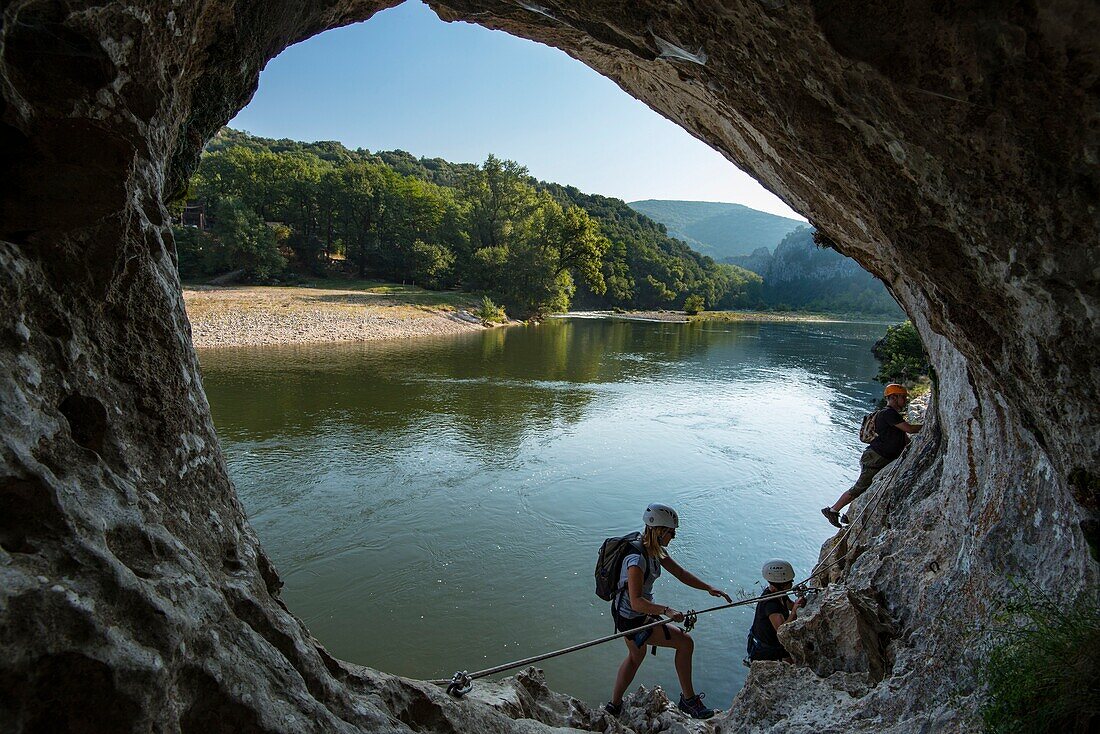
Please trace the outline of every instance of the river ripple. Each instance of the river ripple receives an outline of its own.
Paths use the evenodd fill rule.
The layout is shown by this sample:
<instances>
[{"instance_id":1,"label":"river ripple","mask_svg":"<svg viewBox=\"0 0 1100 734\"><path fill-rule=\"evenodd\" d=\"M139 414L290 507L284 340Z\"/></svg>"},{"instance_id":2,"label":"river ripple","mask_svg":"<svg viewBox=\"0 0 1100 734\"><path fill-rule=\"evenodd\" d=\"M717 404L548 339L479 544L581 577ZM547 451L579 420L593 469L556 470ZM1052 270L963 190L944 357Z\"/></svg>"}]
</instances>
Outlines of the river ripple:
<instances>
[{"instance_id":1,"label":"river ripple","mask_svg":"<svg viewBox=\"0 0 1100 734\"><path fill-rule=\"evenodd\" d=\"M680 563L721 588L754 592L763 561L786 556L802 575L810 569L830 528L819 514L858 474L858 421L879 393L870 346L884 331L883 324L739 323L668 324L568 319L448 337L329 346L211 350L201 355L205 384L229 469L255 529L286 582L282 598L336 657L416 678L448 677L457 669L474 670L607 634L612 630L607 605L592 594L592 568L601 539L637 529L646 503L663 501L679 509L682 526L669 551ZM741 664L752 607L702 617L696 630L696 685L714 706L727 706L748 672ZM605 700L625 648L617 641L544 663L551 687L596 703ZM709 606L712 599L665 576L655 588L657 600L682 609ZM678 690L669 650L645 662L634 683L662 684L675 700Z\"/></svg>"}]
</instances>

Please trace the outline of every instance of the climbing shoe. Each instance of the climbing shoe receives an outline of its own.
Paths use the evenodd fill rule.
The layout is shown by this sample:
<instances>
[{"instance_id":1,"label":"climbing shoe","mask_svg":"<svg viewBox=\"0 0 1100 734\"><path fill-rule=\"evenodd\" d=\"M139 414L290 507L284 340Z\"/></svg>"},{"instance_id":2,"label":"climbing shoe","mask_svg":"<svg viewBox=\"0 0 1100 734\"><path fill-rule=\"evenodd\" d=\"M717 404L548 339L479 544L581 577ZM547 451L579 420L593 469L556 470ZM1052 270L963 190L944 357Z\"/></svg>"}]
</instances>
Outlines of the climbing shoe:
<instances>
[{"instance_id":1,"label":"climbing shoe","mask_svg":"<svg viewBox=\"0 0 1100 734\"><path fill-rule=\"evenodd\" d=\"M830 507L825 507L820 510L827 520L835 527L840 528L841 526L839 513Z\"/></svg>"},{"instance_id":2,"label":"climbing shoe","mask_svg":"<svg viewBox=\"0 0 1100 734\"><path fill-rule=\"evenodd\" d=\"M681 693L679 701L677 705L680 710L688 714L694 719L710 719L716 712L712 709L708 708L703 704L702 700L705 695L704 693L700 693L693 697L685 699Z\"/></svg>"},{"instance_id":3,"label":"climbing shoe","mask_svg":"<svg viewBox=\"0 0 1100 734\"><path fill-rule=\"evenodd\" d=\"M606 702L603 707L604 711L613 717L618 717L622 714L623 706L621 703L617 705L611 702Z\"/></svg>"},{"instance_id":4,"label":"climbing shoe","mask_svg":"<svg viewBox=\"0 0 1100 734\"><path fill-rule=\"evenodd\" d=\"M841 524L846 526L850 524L849 516L845 513L839 515L839 520Z\"/></svg>"}]
</instances>

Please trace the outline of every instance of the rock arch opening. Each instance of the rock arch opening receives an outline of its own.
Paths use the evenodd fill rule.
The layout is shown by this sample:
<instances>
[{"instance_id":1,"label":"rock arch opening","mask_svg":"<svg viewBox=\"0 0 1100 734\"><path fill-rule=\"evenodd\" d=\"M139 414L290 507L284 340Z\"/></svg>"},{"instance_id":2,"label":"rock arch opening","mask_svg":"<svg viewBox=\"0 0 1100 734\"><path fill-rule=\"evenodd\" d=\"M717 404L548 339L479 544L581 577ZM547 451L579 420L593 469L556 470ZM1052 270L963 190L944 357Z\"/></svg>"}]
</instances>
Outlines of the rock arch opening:
<instances>
[{"instance_id":1,"label":"rock arch opening","mask_svg":"<svg viewBox=\"0 0 1100 734\"><path fill-rule=\"evenodd\" d=\"M908 633L893 645L890 675L907 681L898 692L881 684L842 705L826 703L837 683L800 670L762 674L738 705L745 720L777 725L795 709L857 730L876 717L951 723L974 709L972 692L950 711L941 703L967 684L962 658L977 642L938 613L949 601L984 619L1009 576L1025 568L1041 587L1074 589L1097 583L1085 533L1100 471L1097 426L1097 190L1097 7L1083 1L1042 8L887 6L873 12L836 3L741 2L736 4L455 2L430 3L444 18L465 19L560 47L737 161L885 282L914 318L938 369L941 440L932 455L903 464L892 516L844 582L881 599ZM455 725L507 728L505 715L453 707L436 691L332 660L277 600L278 580L246 522L227 478L202 392L167 238L164 202L180 190L204 141L249 99L261 66L286 45L331 27L364 19L389 3L206 2L184 8L158 1L88 7L16 1L5 6L0 41L0 174L6 183L0 216L2 447L4 505L45 520L34 533L5 529L0 685L13 701L38 700L57 660L80 659L96 670L96 695L127 703L113 712L112 726L199 726L224 714L257 730L383 730L405 723L436 730ZM28 704L0 713L18 729L33 730L44 710ZM753 694L783 687L784 703ZM66 425L75 418L87 451Z\"/></svg>"}]
</instances>

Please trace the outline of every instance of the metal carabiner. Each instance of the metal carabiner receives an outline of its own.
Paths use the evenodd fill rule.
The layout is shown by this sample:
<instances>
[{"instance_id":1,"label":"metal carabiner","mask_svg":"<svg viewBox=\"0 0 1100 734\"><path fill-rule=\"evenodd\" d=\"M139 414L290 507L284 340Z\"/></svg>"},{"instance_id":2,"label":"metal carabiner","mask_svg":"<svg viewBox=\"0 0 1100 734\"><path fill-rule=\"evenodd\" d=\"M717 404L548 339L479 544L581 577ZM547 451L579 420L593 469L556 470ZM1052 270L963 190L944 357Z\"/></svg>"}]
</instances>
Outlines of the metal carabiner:
<instances>
[{"instance_id":1,"label":"metal carabiner","mask_svg":"<svg viewBox=\"0 0 1100 734\"><path fill-rule=\"evenodd\" d=\"M472 690L472 680L467 671L459 671L455 673L446 689L447 693L457 698L461 698Z\"/></svg>"},{"instance_id":2,"label":"metal carabiner","mask_svg":"<svg viewBox=\"0 0 1100 734\"><path fill-rule=\"evenodd\" d=\"M691 632L697 623L698 613L694 610L689 610L684 615L683 627L685 632Z\"/></svg>"},{"instance_id":3,"label":"metal carabiner","mask_svg":"<svg viewBox=\"0 0 1100 734\"><path fill-rule=\"evenodd\" d=\"M794 588L793 590L799 598L807 600L816 596L820 591L820 589L814 587L810 587L805 584L800 584L799 586Z\"/></svg>"}]
</instances>

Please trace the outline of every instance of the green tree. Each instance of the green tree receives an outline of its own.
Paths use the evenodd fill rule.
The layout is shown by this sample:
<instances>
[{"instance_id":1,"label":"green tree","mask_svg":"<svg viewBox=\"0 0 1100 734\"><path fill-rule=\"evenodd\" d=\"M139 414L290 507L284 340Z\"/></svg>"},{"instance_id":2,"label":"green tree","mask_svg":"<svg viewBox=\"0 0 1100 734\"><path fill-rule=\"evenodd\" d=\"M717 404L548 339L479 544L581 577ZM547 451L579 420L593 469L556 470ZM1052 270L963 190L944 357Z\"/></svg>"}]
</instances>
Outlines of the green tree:
<instances>
[{"instance_id":1,"label":"green tree","mask_svg":"<svg viewBox=\"0 0 1100 734\"><path fill-rule=\"evenodd\" d=\"M461 191L467 222L470 247L469 268L462 274L472 285L491 291L508 305L524 315L568 309L575 289L574 275L584 281L590 292L601 293L607 291L602 267L604 255L611 245L594 219L578 206L564 207L546 192L539 193L526 180L526 169L511 161L502 161L491 155L483 165L465 177Z\"/></svg>"},{"instance_id":2,"label":"green tree","mask_svg":"<svg viewBox=\"0 0 1100 734\"><path fill-rule=\"evenodd\" d=\"M362 278L368 274L371 264L380 260L381 248L381 232L390 202L390 190L397 175L389 168L370 163L353 162L340 169L339 207L342 217L342 229L349 259L357 265L358 273Z\"/></svg>"},{"instance_id":3,"label":"green tree","mask_svg":"<svg viewBox=\"0 0 1100 734\"><path fill-rule=\"evenodd\" d=\"M195 227L187 227L173 226L172 231L176 249L177 263L177 268L181 278L186 279L198 278L209 273L212 246L215 244L210 236Z\"/></svg>"},{"instance_id":4,"label":"green tree","mask_svg":"<svg viewBox=\"0 0 1100 734\"><path fill-rule=\"evenodd\" d=\"M474 313L483 321L487 323L501 323L508 319L504 308L494 303L488 296L484 296L479 307Z\"/></svg>"},{"instance_id":5,"label":"green tree","mask_svg":"<svg viewBox=\"0 0 1100 734\"><path fill-rule=\"evenodd\" d=\"M910 382L930 372L930 364L919 335L910 320L887 328L886 334L872 347L872 352L881 364L876 380L885 383L895 382L902 383Z\"/></svg>"},{"instance_id":6,"label":"green tree","mask_svg":"<svg viewBox=\"0 0 1100 734\"><path fill-rule=\"evenodd\" d=\"M699 314L705 307L705 302L703 296L696 294L692 294L685 299L684 310L686 314L691 315Z\"/></svg>"},{"instance_id":7,"label":"green tree","mask_svg":"<svg viewBox=\"0 0 1100 734\"><path fill-rule=\"evenodd\" d=\"M220 251L223 267L228 270L241 269L251 278L263 280L281 272L286 265L286 260L279 251L278 233L275 228L269 226L253 211L236 199L228 198L222 200L215 210L216 222L213 232L221 246Z\"/></svg>"},{"instance_id":8,"label":"green tree","mask_svg":"<svg viewBox=\"0 0 1100 734\"><path fill-rule=\"evenodd\" d=\"M436 186L413 178L397 176L391 181L387 194L386 216L380 221L381 262L390 277L398 280L408 276L417 279L415 271L424 251L423 247L415 248L417 242L437 241L449 204L448 197ZM449 268L453 266L454 257L451 253Z\"/></svg>"},{"instance_id":9,"label":"green tree","mask_svg":"<svg viewBox=\"0 0 1100 734\"><path fill-rule=\"evenodd\" d=\"M274 220L285 224L292 230L288 242L300 266L311 271L317 271L321 265L319 257L325 247L321 237L320 194L320 183L325 173L332 166L311 154L300 153L272 157L279 159L271 174L276 177L274 200L278 203L272 212Z\"/></svg>"},{"instance_id":10,"label":"green tree","mask_svg":"<svg viewBox=\"0 0 1100 734\"><path fill-rule=\"evenodd\" d=\"M528 169L513 161L503 161L490 154L483 165L466 176L461 185L461 195L468 205L467 213L470 238L475 251L484 247L496 247L507 246L523 234L522 229L538 205L534 188L525 182Z\"/></svg>"},{"instance_id":11,"label":"green tree","mask_svg":"<svg viewBox=\"0 0 1100 734\"><path fill-rule=\"evenodd\" d=\"M427 288L438 289L445 287L451 283L455 258L453 252L444 246L432 243L427 243L419 239L414 241L409 250L408 265L408 272L413 281Z\"/></svg>"}]
</instances>

